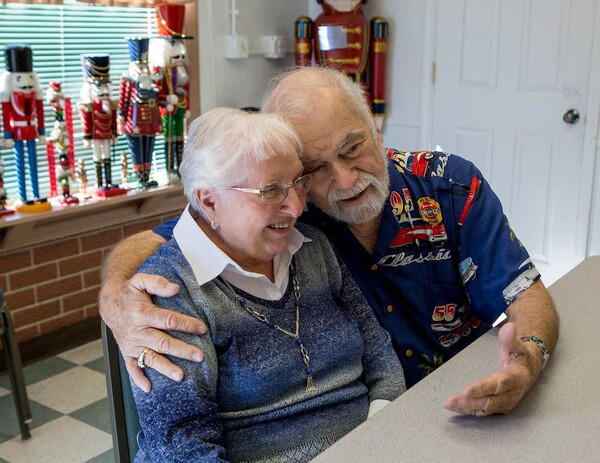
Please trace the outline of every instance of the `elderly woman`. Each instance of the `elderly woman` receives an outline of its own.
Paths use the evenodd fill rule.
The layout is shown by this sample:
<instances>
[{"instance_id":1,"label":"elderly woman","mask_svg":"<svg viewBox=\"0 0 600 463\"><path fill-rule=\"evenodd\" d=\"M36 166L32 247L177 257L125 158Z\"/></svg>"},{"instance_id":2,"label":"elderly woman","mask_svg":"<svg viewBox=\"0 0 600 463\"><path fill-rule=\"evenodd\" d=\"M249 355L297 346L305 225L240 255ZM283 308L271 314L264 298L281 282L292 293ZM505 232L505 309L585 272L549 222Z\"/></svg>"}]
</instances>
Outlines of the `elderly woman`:
<instances>
[{"instance_id":1,"label":"elderly woman","mask_svg":"<svg viewBox=\"0 0 600 463\"><path fill-rule=\"evenodd\" d=\"M322 233L309 226L295 224L303 209L312 178L304 175L299 155L301 146L295 132L274 114L249 114L238 110L220 108L208 112L192 123L180 171L189 205L174 229L173 238L142 265L140 272L157 274L181 285L177 297L155 299L160 306L201 318L210 329L203 337L172 331L173 336L196 345L205 353L205 361L200 364L171 357L186 372L183 381L175 382L147 368L153 387L149 394L133 385L142 431L138 438L140 449L135 462L211 461L306 462L405 390L402 369L392 349L388 333L381 328L347 269L338 262L330 245ZM144 357L153 353L146 350L139 358L143 365Z\"/></svg>"}]
</instances>

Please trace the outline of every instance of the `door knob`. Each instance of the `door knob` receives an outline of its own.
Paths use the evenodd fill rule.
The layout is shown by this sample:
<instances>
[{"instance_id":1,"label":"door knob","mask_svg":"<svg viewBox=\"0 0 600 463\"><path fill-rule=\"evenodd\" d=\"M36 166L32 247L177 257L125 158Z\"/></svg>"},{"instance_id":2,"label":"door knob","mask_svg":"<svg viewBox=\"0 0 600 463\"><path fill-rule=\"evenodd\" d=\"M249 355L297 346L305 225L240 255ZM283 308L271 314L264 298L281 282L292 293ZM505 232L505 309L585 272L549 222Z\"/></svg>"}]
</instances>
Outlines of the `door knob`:
<instances>
[{"instance_id":1,"label":"door knob","mask_svg":"<svg viewBox=\"0 0 600 463\"><path fill-rule=\"evenodd\" d=\"M577 109L569 109L563 116L564 123L573 124L577 123L580 118L580 115Z\"/></svg>"}]
</instances>

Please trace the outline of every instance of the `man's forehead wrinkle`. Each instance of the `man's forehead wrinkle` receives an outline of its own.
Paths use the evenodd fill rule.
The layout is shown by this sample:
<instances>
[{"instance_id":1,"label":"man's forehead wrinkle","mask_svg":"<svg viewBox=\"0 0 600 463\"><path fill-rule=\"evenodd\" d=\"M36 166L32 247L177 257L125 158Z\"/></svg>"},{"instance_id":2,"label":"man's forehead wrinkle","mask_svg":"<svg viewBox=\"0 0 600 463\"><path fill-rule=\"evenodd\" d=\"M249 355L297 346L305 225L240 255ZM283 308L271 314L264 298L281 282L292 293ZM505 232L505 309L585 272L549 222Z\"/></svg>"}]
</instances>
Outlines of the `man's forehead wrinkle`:
<instances>
[{"instance_id":1,"label":"man's forehead wrinkle","mask_svg":"<svg viewBox=\"0 0 600 463\"><path fill-rule=\"evenodd\" d=\"M341 148L356 141L357 140L362 139L365 135L365 131L362 129L354 129L356 130L351 130L344 138L341 142L340 144L340 148Z\"/></svg>"}]
</instances>

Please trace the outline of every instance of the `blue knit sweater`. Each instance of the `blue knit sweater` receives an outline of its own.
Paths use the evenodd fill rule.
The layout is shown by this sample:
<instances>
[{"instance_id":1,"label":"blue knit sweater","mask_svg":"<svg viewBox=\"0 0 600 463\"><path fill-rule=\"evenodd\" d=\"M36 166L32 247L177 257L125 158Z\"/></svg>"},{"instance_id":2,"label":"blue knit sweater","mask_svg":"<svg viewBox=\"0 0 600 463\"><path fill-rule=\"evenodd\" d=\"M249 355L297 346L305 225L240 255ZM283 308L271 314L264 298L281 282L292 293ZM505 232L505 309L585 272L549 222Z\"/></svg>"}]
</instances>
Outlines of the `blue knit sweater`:
<instances>
[{"instance_id":1,"label":"blue knit sweater","mask_svg":"<svg viewBox=\"0 0 600 463\"><path fill-rule=\"evenodd\" d=\"M190 267L174 239L164 245L141 266L140 272L161 275L181 286L180 294L171 298L154 298L157 305L203 319L210 331L202 336L170 331L174 337L199 347L205 354L205 360L201 364L170 357L172 361L183 368L185 375L181 382L175 382L150 369L146 370L153 388L147 395L132 383L142 429L138 438L140 449L135 462L306 462L366 419L370 401L377 399L392 400L405 390L404 378L400 364L391 346L389 335L379 325L365 299L346 268L338 262L329 243L322 233L310 226L297 225L301 232L313 241L304 244L294 257L301 290L300 334L309 352L316 392L307 394L305 367L296 341L258 321L244 310L228 288L218 278L199 287ZM296 313L291 277L286 294L278 301L264 301L236 289L255 308L275 323L294 332Z\"/></svg>"}]
</instances>

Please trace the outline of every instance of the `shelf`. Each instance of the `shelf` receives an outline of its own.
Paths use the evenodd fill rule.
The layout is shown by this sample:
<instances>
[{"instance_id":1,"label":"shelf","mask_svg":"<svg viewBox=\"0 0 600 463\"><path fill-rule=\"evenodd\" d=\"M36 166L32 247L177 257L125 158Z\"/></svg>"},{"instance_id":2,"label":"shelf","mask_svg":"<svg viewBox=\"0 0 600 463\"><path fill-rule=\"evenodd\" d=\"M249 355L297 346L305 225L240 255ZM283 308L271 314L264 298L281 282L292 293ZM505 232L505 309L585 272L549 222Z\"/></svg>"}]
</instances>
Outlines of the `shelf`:
<instances>
[{"instance_id":1,"label":"shelf","mask_svg":"<svg viewBox=\"0 0 600 463\"><path fill-rule=\"evenodd\" d=\"M44 243L139 220L149 217L173 212L173 216L182 210L186 203L181 185L160 187L142 191L130 191L126 194L105 199L101 198L92 198L79 205L63 206L53 206L51 211L40 213L14 213L0 218L0 254L33 245Z\"/></svg>"}]
</instances>

